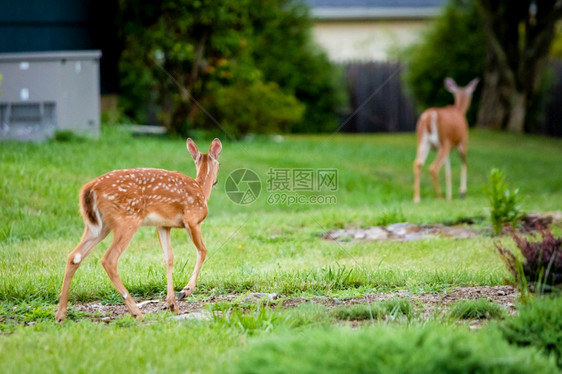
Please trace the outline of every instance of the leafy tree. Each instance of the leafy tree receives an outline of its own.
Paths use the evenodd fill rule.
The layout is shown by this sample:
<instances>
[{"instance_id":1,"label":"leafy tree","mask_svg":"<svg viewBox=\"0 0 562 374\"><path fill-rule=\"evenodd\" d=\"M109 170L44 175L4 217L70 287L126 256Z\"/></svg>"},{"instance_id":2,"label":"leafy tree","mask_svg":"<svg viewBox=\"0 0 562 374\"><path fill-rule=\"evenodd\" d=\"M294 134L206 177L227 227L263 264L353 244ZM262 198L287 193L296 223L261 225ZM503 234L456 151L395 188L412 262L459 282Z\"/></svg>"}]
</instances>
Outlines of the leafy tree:
<instances>
[{"instance_id":1,"label":"leafy tree","mask_svg":"<svg viewBox=\"0 0 562 374\"><path fill-rule=\"evenodd\" d=\"M291 131L304 132L314 132L331 130L337 126L337 110L342 107L344 100L344 90L342 72L332 65L323 51L312 41L311 30L313 25L307 7L301 2L282 0L259 1L260 6L255 6L251 11L254 33L256 37L252 53L257 67L262 71L266 80L277 82L285 92L295 95L297 99L307 105L302 121L294 125Z\"/></svg>"},{"instance_id":2,"label":"leafy tree","mask_svg":"<svg viewBox=\"0 0 562 374\"><path fill-rule=\"evenodd\" d=\"M442 14L437 18L420 43L412 47L406 54L408 66L405 76L405 81L415 98L420 111L432 106L441 106L453 103L453 97L443 87L445 77L452 77L460 85L464 85L474 78L482 75L484 69L483 58L485 51L485 41L477 5L474 1L457 4L457 1L451 1L443 10ZM478 89L474 96L468 115L469 123L473 123L477 113Z\"/></svg>"},{"instance_id":3,"label":"leafy tree","mask_svg":"<svg viewBox=\"0 0 562 374\"><path fill-rule=\"evenodd\" d=\"M541 80L547 58L555 33L556 22L562 17L562 7L558 0L530 0L520 1L498 0L494 1L480 0L487 47L486 53L484 79L478 118L479 126L495 129L507 129L514 132L522 132L525 128L529 110L537 105L537 98L541 88Z\"/></svg>"},{"instance_id":4,"label":"leafy tree","mask_svg":"<svg viewBox=\"0 0 562 374\"><path fill-rule=\"evenodd\" d=\"M201 100L210 81L228 81L232 74L232 60L244 56L246 35L247 15L244 11L249 4L247 0L197 1L184 1L165 0L161 2L153 2L146 0L127 0L121 2L121 13L125 43L120 65L123 92L122 99L122 106L140 122L148 121L146 107L156 112L154 119L174 132L182 132L186 124L193 121L199 109L195 102Z\"/></svg>"},{"instance_id":5,"label":"leafy tree","mask_svg":"<svg viewBox=\"0 0 562 374\"><path fill-rule=\"evenodd\" d=\"M123 92L121 104L127 112L140 122L159 122L172 132L186 134L193 126L208 127L210 122L228 122L229 126L241 122L228 116L240 114L238 110L227 106L247 100L246 105L264 105L265 101L270 100L269 111L276 111L275 102L283 103L282 114L262 117L264 127L244 126L246 130L234 131L228 135L238 136L247 131L266 132L286 129L301 130L309 123L323 123L312 130L326 128L322 119L335 118L337 92L332 80L332 68L324 55L309 48L311 44L309 33L310 23L306 9L288 0L166 0L156 3L146 0L121 0L121 21L125 43L120 66ZM263 92L265 100L250 101L256 92ZM264 110L251 109L250 113L268 113ZM304 118L301 103L307 105ZM239 97L235 100L237 88Z\"/></svg>"}]
</instances>

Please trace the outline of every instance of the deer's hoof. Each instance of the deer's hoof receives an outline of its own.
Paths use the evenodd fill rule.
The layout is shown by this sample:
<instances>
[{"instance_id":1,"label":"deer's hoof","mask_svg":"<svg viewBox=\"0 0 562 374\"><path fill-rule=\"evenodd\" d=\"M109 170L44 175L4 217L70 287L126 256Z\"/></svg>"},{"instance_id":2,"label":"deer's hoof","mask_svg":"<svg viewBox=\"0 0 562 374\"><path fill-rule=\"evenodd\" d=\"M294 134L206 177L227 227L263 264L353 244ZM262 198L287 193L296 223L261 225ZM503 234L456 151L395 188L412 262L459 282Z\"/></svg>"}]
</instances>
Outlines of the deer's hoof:
<instances>
[{"instance_id":1,"label":"deer's hoof","mask_svg":"<svg viewBox=\"0 0 562 374\"><path fill-rule=\"evenodd\" d=\"M168 306L169 311L176 314L179 314L179 307L176 302L172 303Z\"/></svg>"},{"instance_id":2,"label":"deer's hoof","mask_svg":"<svg viewBox=\"0 0 562 374\"><path fill-rule=\"evenodd\" d=\"M58 310L55 317L55 321L60 324L62 325L64 320L66 316L66 313L59 311Z\"/></svg>"},{"instance_id":3,"label":"deer's hoof","mask_svg":"<svg viewBox=\"0 0 562 374\"><path fill-rule=\"evenodd\" d=\"M189 287L185 287L178 295L178 302L186 297L191 295L192 291L193 290Z\"/></svg>"},{"instance_id":4,"label":"deer's hoof","mask_svg":"<svg viewBox=\"0 0 562 374\"><path fill-rule=\"evenodd\" d=\"M139 321L143 321L144 319L144 315L140 312L136 313L132 313L132 316Z\"/></svg>"}]
</instances>

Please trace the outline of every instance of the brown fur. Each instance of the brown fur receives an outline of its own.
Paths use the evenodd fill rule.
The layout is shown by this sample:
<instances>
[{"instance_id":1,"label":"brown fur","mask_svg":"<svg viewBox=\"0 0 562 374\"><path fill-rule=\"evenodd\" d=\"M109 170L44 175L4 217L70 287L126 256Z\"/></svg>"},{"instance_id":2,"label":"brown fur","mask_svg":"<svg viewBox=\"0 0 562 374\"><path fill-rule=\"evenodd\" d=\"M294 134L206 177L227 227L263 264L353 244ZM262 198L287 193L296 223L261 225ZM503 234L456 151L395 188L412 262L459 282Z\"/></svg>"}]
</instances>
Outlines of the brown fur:
<instances>
[{"instance_id":1,"label":"brown fur","mask_svg":"<svg viewBox=\"0 0 562 374\"><path fill-rule=\"evenodd\" d=\"M417 139L417 154L413 165L414 175L414 202L420 202L420 187L421 169L426 159L430 147L438 152L435 160L429 167L437 197L442 198L438 177L438 173L442 165L445 164L446 170L447 199L451 199L452 195L451 186L451 177L449 155L451 149L456 148L459 152L462 164L461 169L461 179L460 196L463 197L466 192L466 155L468 143L468 131L469 127L466 118L466 113L470 104L473 92L479 80L474 78L466 87L458 87L451 78L446 78L445 86L455 97L455 104L442 107L429 108L422 113L416 125ZM438 134L433 134L435 129Z\"/></svg>"},{"instance_id":2,"label":"brown fur","mask_svg":"<svg viewBox=\"0 0 562 374\"><path fill-rule=\"evenodd\" d=\"M201 154L192 140L188 138L187 147L195 162L198 176L194 179L177 172L160 169L134 169L116 170L103 175L85 184L80 192L80 205L85 224L84 234L78 246L68 255L65 274L55 320L62 322L66 316L69 290L72 278L80 264L97 244L113 231L113 241L101 260L103 267L132 315L139 318L143 317L141 312L123 284L117 271L117 264L120 256L127 248L133 236L142 225L155 226L163 249L167 272L167 301L169 309L174 312L179 312L172 281L173 254L170 242L170 228L186 228L197 249L197 261L189 282L180 293L179 298L191 295L196 285L197 279L207 252L202 240L200 225L207 215L207 202L210 197L212 187L216 182L218 170L218 157L223 147L218 139L213 140L208 154Z\"/></svg>"}]
</instances>

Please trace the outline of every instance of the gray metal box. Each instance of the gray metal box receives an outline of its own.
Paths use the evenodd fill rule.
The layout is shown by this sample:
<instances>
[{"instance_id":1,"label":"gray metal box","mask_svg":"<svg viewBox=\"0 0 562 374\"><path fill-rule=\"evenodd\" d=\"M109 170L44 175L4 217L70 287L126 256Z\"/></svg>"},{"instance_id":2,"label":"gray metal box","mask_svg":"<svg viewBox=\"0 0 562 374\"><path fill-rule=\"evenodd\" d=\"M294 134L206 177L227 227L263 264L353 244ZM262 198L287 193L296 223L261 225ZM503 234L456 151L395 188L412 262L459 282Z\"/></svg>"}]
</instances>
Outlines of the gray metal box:
<instances>
[{"instance_id":1,"label":"gray metal box","mask_svg":"<svg viewBox=\"0 0 562 374\"><path fill-rule=\"evenodd\" d=\"M99 77L99 61L102 51L65 51L59 52L10 53L0 55L0 74L2 78L0 85L0 140L12 139L40 141L52 136L56 130L70 130L78 134L98 137L100 130L100 100Z\"/></svg>"}]
</instances>

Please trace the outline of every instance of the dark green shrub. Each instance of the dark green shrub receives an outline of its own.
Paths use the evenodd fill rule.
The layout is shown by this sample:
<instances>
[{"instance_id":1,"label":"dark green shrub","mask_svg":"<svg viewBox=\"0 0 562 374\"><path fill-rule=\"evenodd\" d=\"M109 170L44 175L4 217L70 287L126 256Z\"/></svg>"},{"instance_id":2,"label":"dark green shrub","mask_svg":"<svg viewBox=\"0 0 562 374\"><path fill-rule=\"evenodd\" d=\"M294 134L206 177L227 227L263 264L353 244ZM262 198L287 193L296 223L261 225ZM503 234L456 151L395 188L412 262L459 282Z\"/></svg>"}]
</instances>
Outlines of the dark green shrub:
<instances>
[{"instance_id":1,"label":"dark green shrub","mask_svg":"<svg viewBox=\"0 0 562 374\"><path fill-rule=\"evenodd\" d=\"M522 216L521 201L522 199L518 189L510 189L505 180L503 173L499 170L495 168L491 170L489 177L489 184L486 191L490 205L490 218L495 235L501 234L504 225L510 225L514 227Z\"/></svg>"},{"instance_id":2,"label":"dark green shrub","mask_svg":"<svg viewBox=\"0 0 562 374\"><path fill-rule=\"evenodd\" d=\"M211 1L165 0L158 2L146 0L126 0L118 2L120 8L118 18L124 41L124 48L119 63L122 93L119 98L119 103L127 115L137 122L164 125L170 132L185 135L197 116L206 116L198 104L207 96L213 84L227 85L233 82L233 71L238 63L247 66L252 73L255 69L248 58L249 51L248 44L250 22L246 9L251 6L251 0L223 0Z\"/></svg>"},{"instance_id":3,"label":"dark green shrub","mask_svg":"<svg viewBox=\"0 0 562 374\"><path fill-rule=\"evenodd\" d=\"M542 350L548 354L552 353L556 358L558 367L562 370L562 298L558 297L554 298L543 297L539 298L528 304L521 305L518 315L513 318L508 320L501 325L501 331L508 342L521 346L533 346Z\"/></svg>"},{"instance_id":4,"label":"dark green shrub","mask_svg":"<svg viewBox=\"0 0 562 374\"><path fill-rule=\"evenodd\" d=\"M486 44L483 25L476 0L471 0L462 2L451 0L429 30L420 43L406 52L408 67L404 75L407 86L414 96L419 109L422 110L428 107L445 105L454 103L450 93L445 90L443 85L445 77L451 77L462 87L475 77L482 77L484 70L484 57L486 53ZM478 89L474 95L468 115L470 124L475 124L479 95Z\"/></svg>"},{"instance_id":5,"label":"dark green shrub","mask_svg":"<svg viewBox=\"0 0 562 374\"><path fill-rule=\"evenodd\" d=\"M474 300L462 300L457 302L452 305L449 311L449 315L453 318L458 319L495 319L504 318L505 314L505 310L499 305L486 299L481 298Z\"/></svg>"},{"instance_id":6,"label":"dark green shrub","mask_svg":"<svg viewBox=\"0 0 562 374\"><path fill-rule=\"evenodd\" d=\"M262 6L255 6L251 9L255 42L252 54L256 65L263 74L264 80L276 82L284 92L294 95L298 100L307 106L301 121L294 123L290 130L294 132L324 132L334 130L338 124L338 110L345 105L345 87L343 83L343 70L330 62L325 52L314 43L311 32L313 21L306 6L301 1L279 0L258 1ZM274 10L277 8L283 11Z\"/></svg>"},{"instance_id":7,"label":"dark green shrub","mask_svg":"<svg viewBox=\"0 0 562 374\"><path fill-rule=\"evenodd\" d=\"M423 327L395 327L379 326L372 328L358 330L352 329L314 329L302 331L297 334L277 335L255 341L237 356L237 360L229 365L227 372L234 373L367 373L541 373L553 373L557 372L554 362L536 353L534 349L525 349L510 345L502 339L500 334L493 330L475 333L441 325L430 324Z\"/></svg>"},{"instance_id":8,"label":"dark green shrub","mask_svg":"<svg viewBox=\"0 0 562 374\"><path fill-rule=\"evenodd\" d=\"M165 126L171 133L188 134L196 125L207 130L219 127L213 117L226 117L232 119L233 109L225 103L219 103L212 113L206 108L226 96L230 98L243 87L250 87L252 91L265 89L268 95L281 99L282 109L270 105L257 112L247 113L246 117L253 115L262 116L265 111L283 111L276 116L272 114L271 118L282 123L283 130L304 131L328 130L336 125L339 97L335 69L324 54L313 43L310 30L313 24L303 3L286 0L166 0L159 2L144 0L120 0L119 23L124 41L124 49L120 60L121 86L120 105L134 121L142 123L158 123ZM242 124L246 126L247 121L230 121L228 125ZM234 135L244 134L244 129L237 130ZM262 121L260 117L250 120L254 122ZM279 88L271 88L274 82ZM269 124L260 123L267 129ZM304 104L303 108L293 102ZM225 91L226 87L237 87Z\"/></svg>"},{"instance_id":9,"label":"dark green shrub","mask_svg":"<svg viewBox=\"0 0 562 374\"><path fill-rule=\"evenodd\" d=\"M236 138L251 133L272 133L287 132L297 123L301 120L305 109L304 105L298 102L294 96L283 93L276 83L267 83L257 82L251 85L238 85L220 88L216 93L216 102L215 107L219 122L225 131Z\"/></svg>"}]
</instances>

